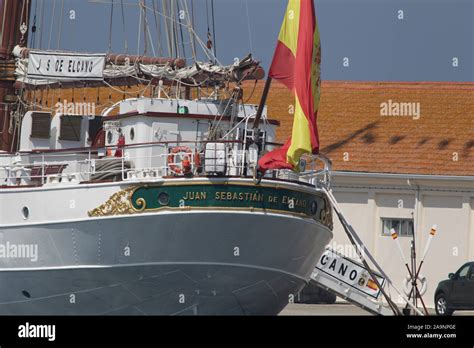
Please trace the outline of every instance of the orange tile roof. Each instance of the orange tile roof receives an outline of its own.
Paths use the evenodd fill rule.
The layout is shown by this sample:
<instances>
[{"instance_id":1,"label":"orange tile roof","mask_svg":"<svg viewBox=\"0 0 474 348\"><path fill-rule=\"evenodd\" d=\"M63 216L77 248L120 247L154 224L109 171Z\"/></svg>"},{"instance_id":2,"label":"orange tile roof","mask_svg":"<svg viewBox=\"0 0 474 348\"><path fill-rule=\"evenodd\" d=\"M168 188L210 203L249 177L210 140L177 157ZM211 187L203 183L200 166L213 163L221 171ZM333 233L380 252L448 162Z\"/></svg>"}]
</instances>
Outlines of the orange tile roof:
<instances>
[{"instance_id":1,"label":"orange tile roof","mask_svg":"<svg viewBox=\"0 0 474 348\"><path fill-rule=\"evenodd\" d=\"M333 160L334 170L345 171L416 174L459 175L465 176L474 175L474 83L437 83L425 82L415 83L393 82L356 82L328 81L322 83L322 93L318 122L320 135L321 151ZM291 134L292 118L289 109L293 102L292 94L278 83L274 83L268 100L270 118L280 119L281 127L277 134L278 140L283 141ZM416 120L407 116L381 116L381 103L390 101L397 102L411 102L420 103L420 118ZM263 82L259 82L250 100L257 103L260 98ZM246 83L246 95L250 95L254 83Z\"/></svg>"}]
</instances>

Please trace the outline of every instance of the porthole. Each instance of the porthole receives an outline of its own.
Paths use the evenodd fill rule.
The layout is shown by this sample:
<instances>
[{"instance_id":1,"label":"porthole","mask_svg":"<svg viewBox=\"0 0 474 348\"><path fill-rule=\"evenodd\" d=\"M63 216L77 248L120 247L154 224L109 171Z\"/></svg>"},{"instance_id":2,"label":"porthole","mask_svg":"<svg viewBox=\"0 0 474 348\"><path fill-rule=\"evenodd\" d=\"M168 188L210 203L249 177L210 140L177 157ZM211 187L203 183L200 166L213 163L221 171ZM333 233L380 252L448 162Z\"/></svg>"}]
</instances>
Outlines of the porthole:
<instances>
[{"instance_id":1,"label":"porthole","mask_svg":"<svg viewBox=\"0 0 474 348\"><path fill-rule=\"evenodd\" d=\"M113 139L113 135L111 131L108 131L107 134L107 143L110 144L111 144Z\"/></svg>"},{"instance_id":2,"label":"porthole","mask_svg":"<svg viewBox=\"0 0 474 348\"><path fill-rule=\"evenodd\" d=\"M169 204L169 199L170 201L169 195L165 192L161 192L158 196L158 200L159 204L164 206Z\"/></svg>"},{"instance_id":3,"label":"porthole","mask_svg":"<svg viewBox=\"0 0 474 348\"><path fill-rule=\"evenodd\" d=\"M130 140L133 141L135 137L135 132L133 126L130 131Z\"/></svg>"},{"instance_id":4,"label":"porthole","mask_svg":"<svg viewBox=\"0 0 474 348\"><path fill-rule=\"evenodd\" d=\"M22 215L24 220L27 220L29 217L29 208L25 206L25 207L22 208Z\"/></svg>"}]
</instances>

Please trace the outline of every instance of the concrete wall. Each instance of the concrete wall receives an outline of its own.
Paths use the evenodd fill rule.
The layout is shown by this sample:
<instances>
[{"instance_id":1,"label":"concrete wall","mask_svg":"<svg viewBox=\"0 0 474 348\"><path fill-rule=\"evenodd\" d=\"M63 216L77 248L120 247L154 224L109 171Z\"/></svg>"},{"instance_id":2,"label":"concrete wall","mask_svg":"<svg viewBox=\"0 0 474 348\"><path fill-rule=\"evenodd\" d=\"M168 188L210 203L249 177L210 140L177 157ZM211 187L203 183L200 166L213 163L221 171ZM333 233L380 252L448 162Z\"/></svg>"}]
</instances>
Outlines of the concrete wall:
<instances>
[{"instance_id":1,"label":"concrete wall","mask_svg":"<svg viewBox=\"0 0 474 348\"><path fill-rule=\"evenodd\" d=\"M382 218L414 218L417 257L420 262L433 224L438 225L438 231L432 243L421 272L428 280L428 289L424 297L425 303L432 308L434 304L434 293L439 281L447 279L448 273L455 272L464 262L474 260L474 181L458 178L449 179L431 176L413 178L408 181L407 177L394 175L335 173L333 187L337 199L346 216L376 259L400 291L403 287L401 282L408 274L396 245L390 236L382 235ZM334 241L330 242L332 246L344 247L350 244L339 221L335 221ZM410 255L410 237L398 237L407 259ZM400 301L392 290L393 299Z\"/></svg>"}]
</instances>

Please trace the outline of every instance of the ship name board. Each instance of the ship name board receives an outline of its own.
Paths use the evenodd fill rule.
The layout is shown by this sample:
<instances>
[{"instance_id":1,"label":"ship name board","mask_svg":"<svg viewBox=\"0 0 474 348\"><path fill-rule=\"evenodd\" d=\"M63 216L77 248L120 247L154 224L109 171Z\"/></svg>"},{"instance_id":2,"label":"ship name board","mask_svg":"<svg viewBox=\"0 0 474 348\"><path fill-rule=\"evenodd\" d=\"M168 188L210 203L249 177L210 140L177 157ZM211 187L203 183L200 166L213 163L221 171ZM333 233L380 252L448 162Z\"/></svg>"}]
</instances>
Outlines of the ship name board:
<instances>
[{"instance_id":1,"label":"ship name board","mask_svg":"<svg viewBox=\"0 0 474 348\"><path fill-rule=\"evenodd\" d=\"M31 79L59 80L68 80L72 79L85 80L99 80L103 79L103 73L105 65L105 54L80 54L70 53L33 51L29 53L28 64L27 77Z\"/></svg>"},{"instance_id":2,"label":"ship name board","mask_svg":"<svg viewBox=\"0 0 474 348\"><path fill-rule=\"evenodd\" d=\"M180 183L168 185L147 185L133 186L116 193L100 206L88 212L90 217L128 214L136 214L144 212L158 211L162 209L175 210L186 209L247 210L289 214L315 219L332 230L332 216L331 207L323 195L315 191L311 192L284 187L277 185L258 185L218 183L213 184L203 183Z\"/></svg>"},{"instance_id":3,"label":"ship name board","mask_svg":"<svg viewBox=\"0 0 474 348\"><path fill-rule=\"evenodd\" d=\"M298 206L303 207L307 207L307 200L285 195L281 197L274 195L270 195L266 197L263 193L241 192L217 191L219 192L215 192L214 199L222 201L229 201L262 202L266 201L269 203L273 203L278 204L281 200L282 204ZM187 201L203 200L207 200L208 198L207 192L197 191L187 191L182 198Z\"/></svg>"}]
</instances>

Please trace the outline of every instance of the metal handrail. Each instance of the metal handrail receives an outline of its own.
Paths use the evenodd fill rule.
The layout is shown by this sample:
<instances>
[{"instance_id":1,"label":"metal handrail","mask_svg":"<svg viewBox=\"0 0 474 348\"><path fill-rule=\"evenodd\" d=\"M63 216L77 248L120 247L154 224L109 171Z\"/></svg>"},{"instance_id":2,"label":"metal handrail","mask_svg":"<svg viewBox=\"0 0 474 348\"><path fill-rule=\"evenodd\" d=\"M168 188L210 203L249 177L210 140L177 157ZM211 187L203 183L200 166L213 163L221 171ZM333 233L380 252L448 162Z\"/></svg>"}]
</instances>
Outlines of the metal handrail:
<instances>
[{"instance_id":1,"label":"metal handrail","mask_svg":"<svg viewBox=\"0 0 474 348\"><path fill-rule=\"evenodd\" d=\"M212 141L167 141L161 142L131 144L120 146L110 146L102 148L113 150L121 149L123 154L119 157L108 156L100 157L96 148L85 148L79 153L68 149L52 152L53 151L35 152L25 156L20 153L16 156L11 156L10 162L0 166L0 185L5 182L10 186L26 186L29 182L43 185L58 178L70 177L81 178L77 181L88 181L94 175L108 174L113 175L120 175L122 181L130 180L135 174L155 172L163 176L176 175L171 170L169 165L179 163L168 163L167 159L170 154L170 149L187 143L193 151L190 158L191 170L194 176L207 175L204 171L204 163L196 164L194 155L198 153L201 158L205 158L205 153L201 145L209 143ZM320 162L324 164L323 169L312 169L299 173L283 174L283 180L302 181L321 186L329 187L332 167L330 159L323 155L304 155L304 159L313 166ZM247 150L234 149L237 153L235 162L227 162L225 167L240 176L252 177L252 169L245 160ZM163 153L155 154L131 156L127 149L148 147L152 148L156 146L162 147ZM101 162L109 161L116 158L118 164L120 160L120 167L110 168L104 171L97 169ZM267 178L281 178L280 172L288 172L288 170L276 170L268 172ZM48 174L48 169L52 166L62 166L57 173ZM215 143L231 143L243 144L243 141L216 141ZM40 168L40 172L31 173L32 168ZM148 164L145 166L140 164L136 166L141 161ZM25 163L20 161L25 158L29 160ZM246 168L251 169L244 175ZM134 164L128 169L128 163ZM214 159L207 157L208 161Z\"/></svg>"},{"instance_id":2,"label":"metal handrail","mask_svg":"<svg viewBox=\"0 0 474 348\"><path fill-rule=\"evenodd\" d=\"M318 154L316 155L303 155L303 158L308 159L313 163L318 162L322 162L324 165L323 169L309 170L300 173L300 177L305 178L309 178L311 181L311 183L318 187L325 186L323 187L330 188L331 183L332 165L332 161L326 156L322 154ZM322 180L318 178L322 176Z\"/></svg>"}]
</instances>

